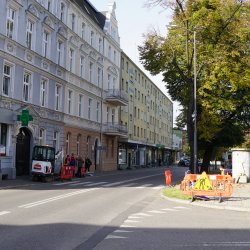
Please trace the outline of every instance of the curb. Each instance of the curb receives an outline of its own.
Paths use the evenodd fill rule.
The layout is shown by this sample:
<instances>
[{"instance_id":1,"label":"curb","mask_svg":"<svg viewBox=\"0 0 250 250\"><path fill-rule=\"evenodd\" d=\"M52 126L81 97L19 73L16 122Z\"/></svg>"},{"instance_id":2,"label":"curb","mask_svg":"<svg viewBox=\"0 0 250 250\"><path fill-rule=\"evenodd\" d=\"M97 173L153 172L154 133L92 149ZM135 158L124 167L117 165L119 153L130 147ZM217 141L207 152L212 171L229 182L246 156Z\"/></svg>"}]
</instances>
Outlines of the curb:
<instances>
[{"instance_id":1,"label":"curb","mask_svg":"<svg viewBox=\"0 0 250 250\"><path fill-rule=\"evenodd\" d=\"M183 200L175 198L171 198L166 196L162 194L161 195L162 197L167 200L179 203L186 204L194 206L198 206L203 207L215 209L226 210L236 211L241 212L250 212L250 209L248 208L237 207L227 206L225 205L219 206L211 204L205 204Z\"/></svg>"}]
</instances>

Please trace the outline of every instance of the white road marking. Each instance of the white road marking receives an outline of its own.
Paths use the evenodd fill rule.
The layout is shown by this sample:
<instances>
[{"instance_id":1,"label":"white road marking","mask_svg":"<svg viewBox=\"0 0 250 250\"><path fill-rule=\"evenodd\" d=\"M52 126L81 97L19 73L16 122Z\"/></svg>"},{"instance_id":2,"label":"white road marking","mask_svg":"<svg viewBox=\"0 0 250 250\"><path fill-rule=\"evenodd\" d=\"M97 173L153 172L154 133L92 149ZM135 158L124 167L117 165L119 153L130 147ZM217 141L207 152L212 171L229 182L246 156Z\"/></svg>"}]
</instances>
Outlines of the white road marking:
<instances>
[{"instance_id":1,"label":"white road marking","mask_svg":"<svg viewBox=\"0 0 250 250\"><path fill-rule=\"evenodd\" d=\"M110 187L124 183L122 182L113 182L115 183L111 183L103 185L103 187Z\"/></svg>"},{"instance_id":2,"label":"white road marking","mask_svg":"<svg viewBox=\"0 0 250 250\"><path fill-rule=\"evenodd\" d=\"M93 183L85 185L87 187L96 186L94 185L99 185L107 183L108 182L95 182L97 183Z\"/></svg>"},{"instance_id":3,"label":"white road marking","mask_svg":"<svg viewBox=\"0 0 250 250\"><path fill-rule=\"evenodd\" d=\"M165 208L160 210L169 211L179 211L177 209Z\"/></svg>"},{"instance_id":4,"label":"white road marking","mask_svg":"<svg viewBox=\"0 0 250 250\"><path fill-rule=\"evenodd\" d=\"M80 183L76 183L69 185L72 186L84 185L89 184L94 182L78 182Z\"/></svg>"},{"instance_id":5,"label":"white road marking","mask_svg":"<svg viewBox=\"0 0 250 250\"><path fill-rule=\"evenodd\" d=\"M1 213L0 211L0 216L7 214L11 213L9 212L11 211L2 211Z\"/></svg>"},{"instance_id":6,"label":"white road marking","mask_svg":"<svg viewBox=\"0 0 250 250\"><path fill-rule=\"evenodd\" d=\"M147 211L150 213L160 214L164 214L166 212L156 210Z\"/></svg>"},{"instance_id":7,"label":"white road marking","mask_svg":"<svg viewBox=\"0 0 250 250\"><path fill-rule=\"evenodd\" d=\"M51 202L58 200L63 199L76 195L84 193L98 189L100 188L94 188L92 189L85 189L69 193L62 195L57 196L42 200L31 203L26 204L18 206L20 208L30 208L36 206L37 206Z\"/></svg>"},{"instance_id":8,"label":"white road marking","mask_svg":"<svg viewBox=\"0 0 250 250\"><path fill-rule=\"evenodd\" d=\"M150 217L148 216L153 216L145 213L137 213L133 215L137 216L135 215Z\"/></svg>"},{"instance_id":9,"label":"white road marking","mask_svg":"<svg viewBox=\"0 0 250 250\"><path fill-rule=\"evenodd\" d=\"M142 217L134 216L130 216L127 218L132 219L138 219Z\"/></svg>"},{"instance_id":10,"label":"white road marking","mask_svg":"<svg viewBox=\"0 0 250 250\"><path fill-rule=\"evenodd\" d=\"M183 247L194 247L199 248L200 246L205 247L226 247L235 249L235 247L248 247L250 246L250 242L204 242L202 243L203 242L195 244L179 244L174 246Z\"/></svg>"},{"instance_id":11,"label":"white road marking","mask_svg":"<svg viewBox=\"0 0 250 250\"><path fill-rule=\"evenodd\" d=\"M77 183L81 182L79 181L67 181L69 182L64 182L52 184L54 186L58 186L70 184Z\"/></svg>"},{"instance_id":12,"label":"white road marking","mask_svg":"<svg viewBox=\"0 0 250 250\"><path fill-rule=\"evenodd\" d=\"M122 230L115 230L114 233L130 233L134 231Z\"/></svg>"},{"instance_id":13,"label":"white road marking","mask_svg":"<svg viewBox=\"0 0 250 250\"><path fill-rule=\"evenodd\" d=\"M124 239L129 237L120 236L112 235L108 235L108 237L107 235L105 239Z\"/></svg>"},{"instance_id":14,"label":"white road marking","mask_svg":"<svg viewBox=\"0 0 250 250\"><path fill-rule=\"evenodd\" d=\"M124 228L135 228L137 226L129 225L122 225L119 227Z\"/></svg>"},{"instance_id":15,"label":"white road marking","mask_svg":"<svg viewBox=\"0 0 250 250\"><path fill-rule=\"evenodd\" d=\"M165 186L161 185L160 186L152 187L152 189L156 190L161 189Z\"/></svg>"},{"instance_id":16,"label":"white road marking","mask_svg":"<svg viewBox=\"0 0 250 250\"><path fill-rule=\"evenodd\" d=\"M138 189L142 189L153 185L154 184L146 184L136 187Z\"/></svg>"},{"instance_id":17,"label":"white road marking","mask_svg":"<svg viewBox=\"0 0 250 250\"><path fill-rule=\"evenodd\" d=\"M125 223L138 223L139 221L134 220L130 220L128 219L123 222Z\"/></svg>"}]
</instances>

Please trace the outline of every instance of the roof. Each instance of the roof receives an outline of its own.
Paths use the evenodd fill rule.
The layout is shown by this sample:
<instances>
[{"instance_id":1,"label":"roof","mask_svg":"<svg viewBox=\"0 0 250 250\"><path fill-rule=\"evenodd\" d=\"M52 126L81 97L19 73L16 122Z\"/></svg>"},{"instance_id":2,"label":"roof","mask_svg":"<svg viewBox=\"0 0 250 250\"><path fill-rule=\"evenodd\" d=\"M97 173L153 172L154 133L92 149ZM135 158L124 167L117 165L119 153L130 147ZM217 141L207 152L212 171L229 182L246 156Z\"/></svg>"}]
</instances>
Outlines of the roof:
<instances>
[{"instance_id":1,"label":"roof","mask_svg":"<svg viewBox=\"0 0 250 250\"><path fill-rule=\"evenodd\" d=\"M104 14L100 12L87 0L72 0L72 2L75 2L83 11L86 14L103 30L104 28L106 18Z\"/></svg>"}]
</instances>

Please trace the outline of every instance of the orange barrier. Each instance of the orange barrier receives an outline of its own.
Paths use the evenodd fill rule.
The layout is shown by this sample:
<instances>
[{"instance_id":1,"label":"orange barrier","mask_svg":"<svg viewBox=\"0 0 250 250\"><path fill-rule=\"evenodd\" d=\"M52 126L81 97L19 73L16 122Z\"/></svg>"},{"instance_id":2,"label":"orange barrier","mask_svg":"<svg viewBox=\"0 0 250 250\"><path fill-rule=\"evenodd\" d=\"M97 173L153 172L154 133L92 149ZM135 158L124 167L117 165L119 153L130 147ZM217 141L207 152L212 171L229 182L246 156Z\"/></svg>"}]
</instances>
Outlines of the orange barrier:
<instances>
[{"instance_id":1,"label":"orange barrier","mask_svg":"<svg viewBox=\"0 0 250 250\"><path fill-rule=\"evenodd\" d=\"M71 180L74 176L74 170L75 172L74 166L72 166L64 165L61 169L60 175L59 178L61 181L66 180Z\"/></svg>"},{"instance_id":2,"label":"orange barrier","mask_svg":"<svg viewBox=\"0 0 250 250\"><path fill-rule=\"evenodd\" d=\"M181 183L181 189L184 194L191 195L192 197L192 201L198 196L210 196L219 197L219 202L223 201L222 200L222 197L229 197L232 195L233 189L233 180L232 176L228 175L207 175L204 171L201 175L193 174L188 174L186 175Z\"/></svg>"},{"instance_id":3,"label":"orange barrier","mask_svg":"<svg viewBox=\"0 0 250 250\"><path fill-rule=\"evenodd\" d=\"M84 164L83 164L81 168L81 177L84 177L86 172L86 168Z\"/></svg>"},{"instance_id":4,"label":"orange barrier","mask_svg":"<svg viewBox=\"0 0 250 250\"><path fill-rule=\"evenodd\" d=\"M169 186L170 186L172 181L171 178L172 175L170 170L166 170L165 173L166 185Z\"/></svg>"}]
</instances>

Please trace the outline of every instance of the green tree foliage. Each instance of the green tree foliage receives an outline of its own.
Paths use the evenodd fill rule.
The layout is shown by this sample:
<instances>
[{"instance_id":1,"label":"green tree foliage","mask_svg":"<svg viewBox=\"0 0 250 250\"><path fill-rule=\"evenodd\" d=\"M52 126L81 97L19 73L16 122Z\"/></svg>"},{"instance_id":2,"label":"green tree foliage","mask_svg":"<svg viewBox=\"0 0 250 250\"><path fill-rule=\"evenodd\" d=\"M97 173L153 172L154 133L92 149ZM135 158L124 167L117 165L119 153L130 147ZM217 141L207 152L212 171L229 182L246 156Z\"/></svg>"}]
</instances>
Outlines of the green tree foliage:
<instances>
[{"instance_id":1,"label":"green tree foliage","mask_svg":"<svg viewBox=\"0 0 250 250\"><path fill-rule=\"evenodd\" d=\"M162 73L166 87L173 101L178 101L184 107L178 121L179 125L187 124L189 144L191 148L191 155L193 155L193 139L194 125L192 116L194 108L193 87L194 78L193 71L194 62L193 57L194 50L193 43L193 35L196 30L197 86L197 113L198 135L198 149L203 151L204 170L206 170L215 148L222 147L231 147L241 144L244 140L244 131L249 130L250 123L250 0L174 0L170 1L148 0L149 4L160 4L166 7L171 6L174 10L173 18L167 34L164 38L155 33L147 34L143 46L139 47L141 61L146 69L153 74Z\"/></svg>"}]
</instances>

